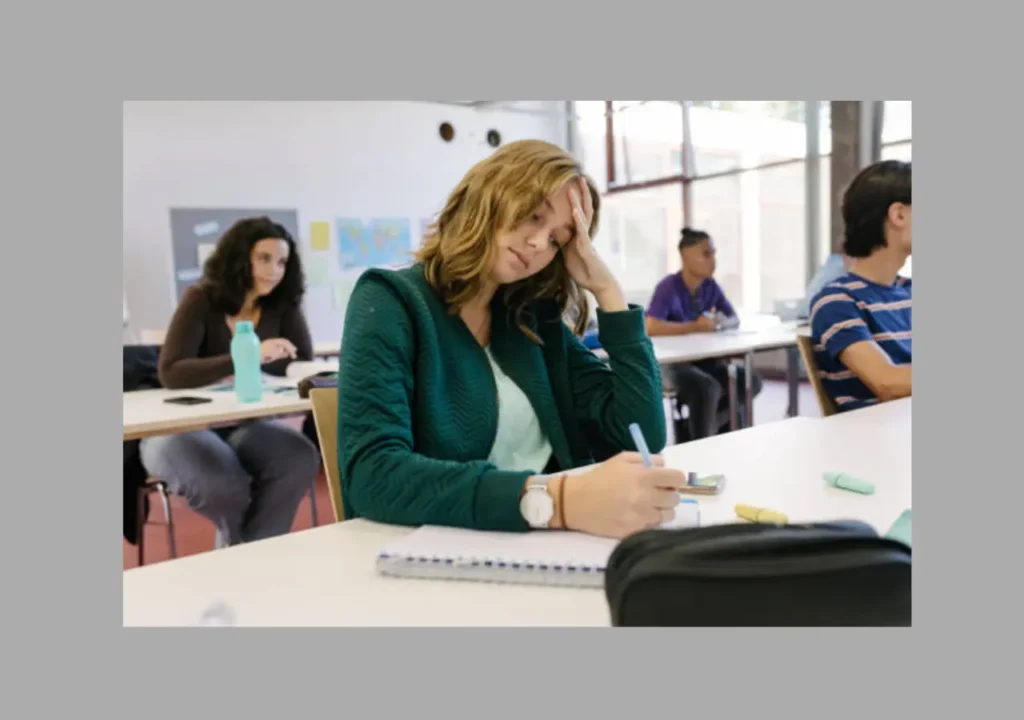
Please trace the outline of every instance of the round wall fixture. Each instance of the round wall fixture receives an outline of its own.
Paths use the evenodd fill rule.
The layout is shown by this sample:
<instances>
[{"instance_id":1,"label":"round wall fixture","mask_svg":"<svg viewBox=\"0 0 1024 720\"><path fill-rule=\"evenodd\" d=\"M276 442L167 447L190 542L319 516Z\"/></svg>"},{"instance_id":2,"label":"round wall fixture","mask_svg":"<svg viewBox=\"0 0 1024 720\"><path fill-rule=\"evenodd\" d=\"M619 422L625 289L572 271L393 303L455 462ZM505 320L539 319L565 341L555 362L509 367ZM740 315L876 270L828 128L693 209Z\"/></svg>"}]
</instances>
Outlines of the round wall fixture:
<instances>
[{"instance_id":1,"label":"round wall fixture","mask_svg":"<svg viewBox=\"0 0 1024 720\"><path fill-rule=\"evenodd\" d=\"M451 142L455 135L455 131L452 125L447 122L443 122L439 127L439 133L442 139L446 142Z\"/></svg>"},{"instance_id":2,"label":"round wall fixture","mask_svg":"<svg viewBox=\"0 0 1024 720\"><path fill-rule=\"evenodd\" d=\"M492 129L487 132L487 143L492 147L498 147L501 143L501 138L500 133L496 130Z\"/></svg>"}]
</instances>

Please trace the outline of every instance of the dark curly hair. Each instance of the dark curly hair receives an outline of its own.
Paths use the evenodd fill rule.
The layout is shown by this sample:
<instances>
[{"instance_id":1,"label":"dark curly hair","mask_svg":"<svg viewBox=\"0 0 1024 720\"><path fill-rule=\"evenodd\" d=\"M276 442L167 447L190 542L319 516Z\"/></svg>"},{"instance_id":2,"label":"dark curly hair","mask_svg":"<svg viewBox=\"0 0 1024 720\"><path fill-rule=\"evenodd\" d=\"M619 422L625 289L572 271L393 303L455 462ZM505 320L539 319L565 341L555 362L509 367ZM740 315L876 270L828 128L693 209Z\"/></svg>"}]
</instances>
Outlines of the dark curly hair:
<instances>
[{"instance_id":1,"label":"dark curly hair","mask_svg":"<svg viewBox=\"0 0 1024 720\"><path fill-rule=\"evenodd\" d=\"M202 284L210 296L213 307L230 315L237 315L241 310L247 293L253 286L251 259L251 248L262 239L284 239L290 248L283 278L270 294L257 300L261 307L286 304L300 304L305 290L305 282L300 259L294 238L283 226L266 217L255 217L238 220L219 240L215 249L205 263Z\"/></svg>"},{"instance_id":2,"label":"dark curly hair","mask_svg":"<svg viewBox=\"0 0 1024 720\"><path fill-rule=\"evenodd\" d=\"M886 247L885 229L889 208L896 203L912 205L912 163L895 160L888 160L875 163L863 169L854 179L844 194L842 209L845 236L843 246L844 253L850 257L861 258L869 257L875 250Z\"/></svg>"}]
</instances>

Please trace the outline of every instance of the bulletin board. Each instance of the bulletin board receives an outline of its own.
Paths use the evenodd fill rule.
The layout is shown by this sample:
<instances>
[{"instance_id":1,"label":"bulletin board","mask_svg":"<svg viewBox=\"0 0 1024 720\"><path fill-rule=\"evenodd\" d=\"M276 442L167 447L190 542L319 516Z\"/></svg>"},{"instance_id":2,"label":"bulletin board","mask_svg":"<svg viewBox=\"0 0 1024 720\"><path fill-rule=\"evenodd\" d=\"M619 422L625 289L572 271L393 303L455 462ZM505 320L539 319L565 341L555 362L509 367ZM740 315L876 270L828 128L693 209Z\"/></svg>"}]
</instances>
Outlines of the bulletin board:
<instances>
[{"instance_id":1,"label":"bulletin board","mask_svg":"<svg viewBox=\"0 0 1024 720\"><path fill-rule=\"evenodd\" d=\"M300 240L297 210L272 209L170 208L170 216L175 286L178 300L182 297L185 289L200 279L203 265L218 241L235 222L247 218L265 216L286 228L295 240Z\"/></svg>"}]
</instances>

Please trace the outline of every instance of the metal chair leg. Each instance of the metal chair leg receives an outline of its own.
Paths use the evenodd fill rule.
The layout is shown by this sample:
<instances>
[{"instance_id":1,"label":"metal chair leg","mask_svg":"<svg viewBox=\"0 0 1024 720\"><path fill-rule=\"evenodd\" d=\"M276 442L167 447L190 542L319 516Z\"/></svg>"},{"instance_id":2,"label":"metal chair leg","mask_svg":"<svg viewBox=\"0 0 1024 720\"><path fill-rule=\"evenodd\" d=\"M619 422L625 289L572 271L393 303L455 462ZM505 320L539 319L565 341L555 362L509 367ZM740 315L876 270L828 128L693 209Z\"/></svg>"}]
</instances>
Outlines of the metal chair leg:
<instances>
[{"instance_id":1,"label":"metal chair leg","mask_svg":"<svg viewBox=\"0 0 1024 720\"><path fill-rule=\"evenodd\" d=\"M311 484L309 491L310 504L312 519L312 526L314 527L318 526L318 517L316 499L316 478L314 478Z\"/></svg>"},{"instance_id":2,"label":"metal chair leg","mask_svg":"<svg viewBox=\"0 0 1024 720\"><path fill-rule=\"evenodd\" d=\"M137 487L137 517L136 521L137 531L137 563L139 567L144 566L144 532L147 518L146 515L146 498L148 494L148 488L144 486Z\"/></svg>"},{"instance_id":3,"label":"metal chair leg","mask_svg":"<svg viewBox=\"0 0 1024 720\"><path fill-rule=\"evenodd\" d=\"M167 526L169 549L171 558L176 560L177 556L176 543L172 515L170 505L168 488L165 482L161 481L154 484L161 497L165 519Z\"/></svg>"},{"instance_id":4,"label":"metal chair leg","mask_svg":"<svg viewBox=\"0 0 1024 720\"><path fill-rule=\"evenodd\" d=\"M737 391L737 368L734 362L729 361L728 366L728 382L730 430L735 431L739 429Z\"/></svg>"}]
</instances>

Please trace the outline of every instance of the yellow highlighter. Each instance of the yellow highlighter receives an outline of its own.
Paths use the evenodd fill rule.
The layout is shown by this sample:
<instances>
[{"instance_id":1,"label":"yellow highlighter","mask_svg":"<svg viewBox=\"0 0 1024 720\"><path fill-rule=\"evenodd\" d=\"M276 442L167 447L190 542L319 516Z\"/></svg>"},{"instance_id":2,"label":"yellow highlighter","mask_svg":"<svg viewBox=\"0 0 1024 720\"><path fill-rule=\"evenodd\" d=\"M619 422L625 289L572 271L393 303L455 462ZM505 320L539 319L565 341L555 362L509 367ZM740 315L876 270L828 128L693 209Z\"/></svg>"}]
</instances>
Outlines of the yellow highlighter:
<instances>
[{"instance_id":1,"label":"yellow highlighter","mask_svg":"<svg viewBox=\"0 0 1024 720\"><path fill-rule=\"evenodd\" d=\"M735 511L738 517L748 520L752 522L770 524L788 524L788 517L784 514L772 510L741 504L735 505Z\"/></svg>"}]
</instances>

